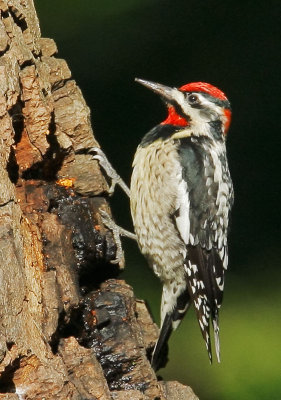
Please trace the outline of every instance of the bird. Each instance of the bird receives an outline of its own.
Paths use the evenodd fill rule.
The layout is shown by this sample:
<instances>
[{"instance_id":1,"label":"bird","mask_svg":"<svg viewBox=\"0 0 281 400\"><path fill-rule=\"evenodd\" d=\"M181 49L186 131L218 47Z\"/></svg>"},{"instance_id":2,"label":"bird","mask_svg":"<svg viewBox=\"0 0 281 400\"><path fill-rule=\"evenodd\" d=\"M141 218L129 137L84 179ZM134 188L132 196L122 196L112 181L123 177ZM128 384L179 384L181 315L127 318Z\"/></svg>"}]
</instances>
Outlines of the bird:
<instances>
[{"instance_id":1,"label":"bird","mask_svg":"<svg viewBox=\"0 0 281 400\"><path fill-rule=\"evenodd\" d=\"M156 371L161 366L164 349L173 330L177 328L190 306L194 306L200 329L207 348L209 359L212 364L212 348L210 334L210 326L212 322L216 356L220 363L219 320L219 310L222 304L225 274L228 264L228 244L229 218L234 198L233 185L229 170L226 149L226 139L231 120L231 109L230 102L222 91L209 83L201 82L189 83L177 88L142 79L136 78L137 82L159 95L166 105L168 114L165 120L154 127L142 138L134 157L130 189L130 207L135 232L140 250L163 285L161 304L161 321L159 337L152 354L152 366Z\"/></svg>"}]
</instances>

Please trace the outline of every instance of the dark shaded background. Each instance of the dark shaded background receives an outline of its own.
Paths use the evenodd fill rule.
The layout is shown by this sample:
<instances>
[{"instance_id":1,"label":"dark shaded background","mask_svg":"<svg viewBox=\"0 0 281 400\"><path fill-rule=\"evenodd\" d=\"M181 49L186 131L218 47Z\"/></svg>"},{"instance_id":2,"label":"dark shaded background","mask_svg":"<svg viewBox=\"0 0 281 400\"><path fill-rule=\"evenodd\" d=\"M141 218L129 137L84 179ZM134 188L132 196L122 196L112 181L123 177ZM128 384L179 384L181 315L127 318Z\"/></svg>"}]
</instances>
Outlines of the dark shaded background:
<instances>
[{"instance_id":1,"label":"dark shaded background","mask_svg":"<svg viewBox=\"0 0 281 400\"><path fill-rule=\"evenodd\" d=\"M166 379L176 379L191 385L201 400L236 399L258 400L262 399L281 400L281 304L280 285L281 281L280 256L280 144L281 122L280 95L281 91L280 78L281 53L280 48L281 4L279 0L258 1L146 0L97 1L93 0L35 0L43 36L54 38L59 48L59 56L66 59L92 111L93 123L96 137L118 171L129 182L133 154L143 134L165 117L165 111L158 97L133 82L136 76L174 86L194 81L206 81L217 86L226 93L232 103L233 120L228 139L228 154L235 190L235 205L232 215L232 226L230 238L230 269L227 276L226 292L221 317L222 364L210 366L204 344L192 310L172 338L170 346L170 361L166 369L159 372ZM126 242L127 268L123 276L132 284L138 296L147 300L158 322L161 288L139 253L136 245ZM118 191L111 200L117 219L123 226L130 227L129 207L126 198Z\"/></svg>"}]
</instances>

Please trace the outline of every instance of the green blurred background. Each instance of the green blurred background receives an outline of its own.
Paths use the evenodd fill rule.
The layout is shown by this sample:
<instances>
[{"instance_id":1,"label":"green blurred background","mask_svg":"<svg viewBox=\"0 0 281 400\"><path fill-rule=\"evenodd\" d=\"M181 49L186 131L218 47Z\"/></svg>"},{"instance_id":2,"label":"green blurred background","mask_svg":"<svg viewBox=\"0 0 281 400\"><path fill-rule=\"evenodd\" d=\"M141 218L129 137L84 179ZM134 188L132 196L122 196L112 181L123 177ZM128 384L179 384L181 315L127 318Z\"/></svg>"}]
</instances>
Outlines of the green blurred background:
<instances>
[{"instance_id":1,"label":"green blurred background","mask_svg":"<svg viewBox=\"0 0 281 400\"><path fill-rule=\"evenodd\" d=\"M217 86L226 93L232 103L233 120L228 139L228 154L235 190L235 206L233 210L230 240L230 266L227 276L224 303L221 312L222 363L210 365L194 314L192 309L170 342L170 362L160 373L165 379L177 380L190 385L202 400L238 400L281 399L281 340L280 197L280 147L281 121L280 96L281 92L280 77L281 53L280 48L281 0L254 1L152 0L103 0L34 0L41 23L42 36L54 38L59 48L59 57L65 58L91 109L95 136L120 174L129 182L133 154L142 136L165 117L164 107L155 95L134 82L135 76L175 86L194 81L207 81ZM161 288L134 243L125 241L127 268L122 276L135 288L136 295L147 300L156 321L159 321L159 311ZM112 206L119 223L131 229L128 202L120 190L112 197Z\"/></svg>"}]
</instances>

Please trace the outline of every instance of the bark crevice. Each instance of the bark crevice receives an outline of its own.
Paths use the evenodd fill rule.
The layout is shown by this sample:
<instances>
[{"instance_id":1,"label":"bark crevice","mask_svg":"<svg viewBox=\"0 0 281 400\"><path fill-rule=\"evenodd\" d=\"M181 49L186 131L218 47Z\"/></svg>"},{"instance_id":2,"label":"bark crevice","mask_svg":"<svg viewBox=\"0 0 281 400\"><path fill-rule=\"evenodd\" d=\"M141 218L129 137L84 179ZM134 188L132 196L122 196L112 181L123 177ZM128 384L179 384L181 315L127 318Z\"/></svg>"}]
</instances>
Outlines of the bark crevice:
<instances>
[{"instance_id":1,"label":"bark crevice","mask_svg":"<svg viewBox=\"0 0 281 400\"><path fill-rule=\"evenodd\" d=\"M32 0L0 0L0 240L0 399L102 399L195 399L195 397L178 397L178 387L185 388L178 383L171 383L169 390L158 382L147 358L156 340L158 331L150 316L144 303L135 298L132 288L118 278L119 267L110 262L115 259L116 247L112 234L103 223L100 210L110 213L108 201L108 185L96 161L87 150L98 146L90 122L90 111L65 61L56 57L57 47L52 39L42 38L37 17Z\"/></svg>"}]
</instances>

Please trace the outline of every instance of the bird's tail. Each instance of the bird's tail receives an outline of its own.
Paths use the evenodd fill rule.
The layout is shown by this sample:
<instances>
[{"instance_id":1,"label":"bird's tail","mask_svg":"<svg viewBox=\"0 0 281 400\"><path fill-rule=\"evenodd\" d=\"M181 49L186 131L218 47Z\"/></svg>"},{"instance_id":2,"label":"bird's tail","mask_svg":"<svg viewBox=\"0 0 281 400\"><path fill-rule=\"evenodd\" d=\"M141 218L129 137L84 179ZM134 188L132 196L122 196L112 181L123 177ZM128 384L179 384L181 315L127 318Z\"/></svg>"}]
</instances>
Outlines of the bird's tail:
<instances>
[{"instance_id":1,"label":"bird's tail","mask_svg":"<svg viewBox=\"0 0 281 400\"><path fill-rule=\"evenodd\" d=\"M212 353L210 331L210 319L213 325L215 348L218 362L220 362L219 326L218 321L219 308L222 302L223 293L224 271L222 261L214 249L209 251L199 246L189 246L188 251L189 258L186 263L187 279L187 286L194 305L201 332L206 345L210 361L212 364Z\"/></svg>"},{"instance_id":2,"label":"bird's tail","mask_svg":"<svg viewBox=\"0 0 281 400\"><path fill-rule=\"evenodd\" d=\"M163 324L160 331L160 334L153 351L151 361L152 368L156 371L165 365L167 358L168 348L167 344L173 329L172 326L173 317L171 312L165 316Z\"/></svg>"},{"instance_id":3,"label":"bird's tail","mask_svg":"<svg viewBox=\"0 0 281 400\"><path fill-rule=\"evenodd\" d=\"M218 314L218 312L215 317L212 319L214 334L215 348L218 362L220 363L220 348L219 331Z\"/></svg>"},{"instance_id":4,"label":"bird's tail","mask_svg":"<svg viewBox=\"0 0 281 400\"><path fill-rule=\"evenodd\" d=\"M176 329L180 323L186 312L189 306L190 302L190 297L186 288L177 298L174 306L171 311L166 313L163 321L161 326L160 333L158 340L153 351L152 356L151 363L154 370L156 371L165 365L167 358L168 348L167 344L172 331Z\"/></svg>"}]
</instances>

